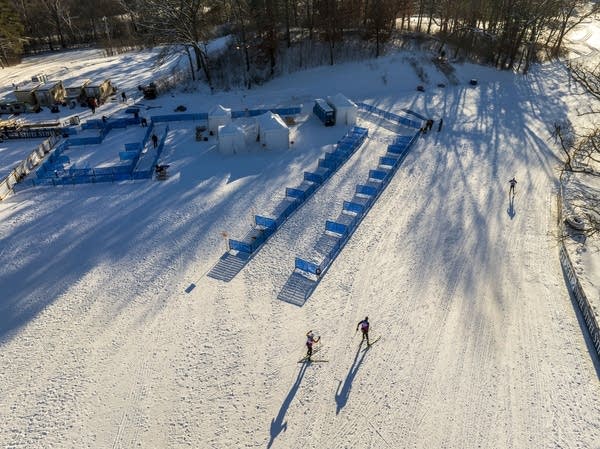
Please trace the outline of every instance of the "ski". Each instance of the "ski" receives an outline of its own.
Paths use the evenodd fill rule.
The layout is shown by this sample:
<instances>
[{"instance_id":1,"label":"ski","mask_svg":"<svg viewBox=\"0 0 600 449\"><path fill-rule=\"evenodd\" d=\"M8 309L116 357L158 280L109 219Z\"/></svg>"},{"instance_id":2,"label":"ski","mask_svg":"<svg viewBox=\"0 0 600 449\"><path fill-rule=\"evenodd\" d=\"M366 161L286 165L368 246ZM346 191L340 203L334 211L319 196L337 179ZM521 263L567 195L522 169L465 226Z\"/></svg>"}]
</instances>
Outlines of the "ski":
<instances>
[{"instance_id":1,"label":"ski","mask_svg":"<svg viewBox=\"0 0 600 449\"><path fill-rule=\"evenodd\" d=\"M364 350L365 351L375 344L381 337L382 336L378 336L377 338L369 343Z\"/></svg>"},{"instance_id":2,"label":"ski","mask_svg":"<svg viewBox=\"0 0 600 449\"><path fill-rule=\"evenodd\" d=\"M318 363L329 362L328 360L320 359L307 359L305 358L297 362L300 363Z\"/></svg>"},{"instance_id":3,"label":"ski","mask_svg":"<svg viewBox=\"0 0 600 449\"><path fill-rule=\"evenodd\" d=\"M318 346L317 347L313 349L312 354L313 357L316 353L318 353L321 348L322 347ZM307 360L308 356L304 356L298 363L300 363Z\"/></svg>"}]
</instances>

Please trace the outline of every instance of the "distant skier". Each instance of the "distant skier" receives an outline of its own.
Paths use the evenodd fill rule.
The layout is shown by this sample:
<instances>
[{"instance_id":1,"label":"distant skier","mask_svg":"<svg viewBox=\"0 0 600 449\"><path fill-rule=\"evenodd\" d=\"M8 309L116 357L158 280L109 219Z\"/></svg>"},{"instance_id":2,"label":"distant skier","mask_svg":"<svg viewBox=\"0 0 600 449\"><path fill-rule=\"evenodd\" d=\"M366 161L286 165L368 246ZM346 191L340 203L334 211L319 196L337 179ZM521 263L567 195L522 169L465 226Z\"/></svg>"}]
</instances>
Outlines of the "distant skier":
<instances>
[{"instance_id":1,"label":"distant skier","mask_svg":"<svg viewBox=\"0 0 600 449\"><path fill-rule=\"evenodd\" d=\"M512 194L514 197L515 191L515 187L517 183L517 182L514 176L509 182L510 186L509 193L510 196Z\"/></svg>"},{"instance_id":2,"label":"distant skier","mask_svg":"<svg viewBox=\"0 0 600 449\"><path fill-rule=\"evenodd\" d=\"M320 337L319 336L315 336L312 330L311 330L306 334L307 338L306 343L307 348L307 352L306 359L310 361L313 351L313 346L314 344L319 342L320 341Z\"/></svg>"},{"instance_id":3,"label":"distant skier","mask_svg":"<svg viewBox=\"0 0 600 449\"><path fill-rule=\"evenodd\" d=\"M124 90L121 94L122 103L123 102L127 102L127 96Z\"/></svg>"},{"instance_id":4,"label":"distant skier","mask_svg":"<svg viewBox=\"0 0 600 449\"><path fill-rule=\"evenodd\" d=\"M368 331L369 333L369 324L368 317L364 317L366 318L358 323L356 328L357 332L360 326L360 328L362 333L362 337L361 344L366 338L367 342L367 345L370 345Z\"/></svg>"},{"instance_id":5,"label":"distant skier","mask_svg":"<svg viewBox=\"0 0 600 449\"><path fill-rule=\"evenodd\" d=\"M154 148L156 148L158 144L158 137L157 135L153 133L151 137L153 144Z\"/></svg>"}]
</instances>

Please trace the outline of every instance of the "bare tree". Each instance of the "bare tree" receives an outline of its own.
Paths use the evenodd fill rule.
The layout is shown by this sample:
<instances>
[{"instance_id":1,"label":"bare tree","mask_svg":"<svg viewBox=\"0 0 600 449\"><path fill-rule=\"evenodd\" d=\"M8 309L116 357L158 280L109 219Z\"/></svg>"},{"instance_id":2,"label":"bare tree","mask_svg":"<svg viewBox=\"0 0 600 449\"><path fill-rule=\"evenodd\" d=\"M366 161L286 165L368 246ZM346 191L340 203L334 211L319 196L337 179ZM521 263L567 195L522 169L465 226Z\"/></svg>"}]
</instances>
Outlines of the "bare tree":
<instances>
[{"instance_id":1,"label":"bare tree","mask_svg":"<svg viewBox=\"0 0 600 449\"><path fill-rule=\"evenodd\" d=\"M170 46L176 51L184 51L192 61L189 50L191 47L195 60L197 69L203 71L208 85L212 88L212 79L206 46L211 36L213 25L211 18L215 11L217 2L209 0L140 0L138 7L139 8L138 25L141 32L153 38L156 43ZM195 79L193 63L191 64L192 75Z\"/></svg>"}]
</instances>

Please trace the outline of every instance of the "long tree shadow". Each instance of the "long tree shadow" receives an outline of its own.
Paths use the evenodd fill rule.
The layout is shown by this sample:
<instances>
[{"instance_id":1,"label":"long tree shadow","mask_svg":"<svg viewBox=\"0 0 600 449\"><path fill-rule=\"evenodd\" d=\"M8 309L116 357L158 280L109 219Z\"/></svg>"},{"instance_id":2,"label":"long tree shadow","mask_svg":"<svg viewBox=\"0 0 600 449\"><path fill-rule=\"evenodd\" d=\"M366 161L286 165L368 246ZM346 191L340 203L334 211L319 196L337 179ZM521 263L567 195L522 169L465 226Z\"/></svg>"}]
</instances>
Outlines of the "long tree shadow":
<instances>
[{"instance_id":1,"label":"long tree shadow","mask_svg":"<svg viewBox=\"0 0 600 449\"><path fill-rule=\"evenodd\" d=\"M295 382L284 400L276 417L271 421L270 430L270 439L266 449L271 447L274 441L282 431L287 430L287 421L284 421L285 416L299 388L307 368L311 364L307 363L303 363L297 377Z\"/></svg>"},{"instance_id":2,"label":"long tree shadow","mask_svg":"<svg viewBox=\"0 0 600 449\"><path fill-rule=\"evenodd\" d=\"M354 379L360 367L369 348L362 349L362 342L357 351L355 358L345 379L343 385L341 380L336 393L335 397L336 405L336 414L338 414L347 403Z\"/></svg>"}]
</instances>

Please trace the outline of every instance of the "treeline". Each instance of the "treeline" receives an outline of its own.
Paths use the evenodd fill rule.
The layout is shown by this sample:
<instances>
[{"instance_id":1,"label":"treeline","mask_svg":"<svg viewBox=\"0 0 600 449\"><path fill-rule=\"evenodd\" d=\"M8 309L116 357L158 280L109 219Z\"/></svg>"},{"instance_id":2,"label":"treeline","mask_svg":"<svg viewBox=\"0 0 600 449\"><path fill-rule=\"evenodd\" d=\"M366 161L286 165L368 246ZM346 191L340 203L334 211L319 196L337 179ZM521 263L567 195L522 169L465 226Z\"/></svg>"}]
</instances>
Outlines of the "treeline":
<instances>
[{"instance_id":1,"label":"treeline","mask_svg":"<svg viewBox=\"0 0 600 449\"><path fill-rule=\"evenodd\" d=\"M290 61L290 54L306 60L316 55L329 64L335 64L347 48L359 48L361 52L376 57L384 53L388 44L411 37L429 37L436 40L441 54L474 58L500 68L527 71L530 64L542 57L554 57L560 53L565 34L576 25L599 9L599 4L581 0L0 0L0 62L5 65L28 53L77 47L85 45L100 45L109 50L122 47L162 45L186 55L193 73L198 72L212 86L215 71L235 66L239 78L248 85L274 76L284 60ZM210 59L206 44L224 34L231 37L227 51L220 56L230 61Z\"/></svg>"}]
</instances>

